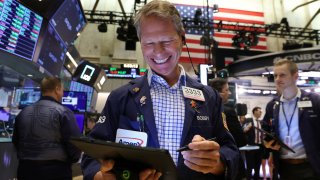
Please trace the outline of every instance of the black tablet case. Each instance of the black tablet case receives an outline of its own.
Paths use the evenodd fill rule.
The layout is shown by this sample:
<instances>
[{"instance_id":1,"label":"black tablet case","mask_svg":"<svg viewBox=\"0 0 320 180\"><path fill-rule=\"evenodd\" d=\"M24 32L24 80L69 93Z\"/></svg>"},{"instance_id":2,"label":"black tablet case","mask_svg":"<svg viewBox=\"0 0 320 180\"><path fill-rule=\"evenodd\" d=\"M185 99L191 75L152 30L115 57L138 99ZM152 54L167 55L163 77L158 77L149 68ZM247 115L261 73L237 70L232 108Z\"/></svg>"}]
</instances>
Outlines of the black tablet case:
<instances>
[{"instance_id":1,"label":"black tablet case","mask_svg":"<svg viewBox=\"0 0 320 180\"><path fill-rule=\"evenodd\" d=\"M162 173L161 179L177 179L177 172L176 167L172 159L168 150L154 148L133 146L129 145L125 145L108 141L104 141L100 140L90 139L86 137L81 137L79 138L71 138L70 142L80 149L85 153L93 158L97 159L114 159L116 163L121 166L130 166L131 169L140 170L147 168L153 168Z\"/></svg>"},{"instance_id":2,"label":"black tablet case","mask_svg":"<svg viewBox=\"0 0 320 180\"><path fill-rule=\"evenodd\" d=\"M284 143L280 138L275 135L272 134L264 130L253 126L254 128L268 136L268 137L273 139L280 144L281 147L286 149L294 153L295 153L295 151Z\"/></svg>"}]
</instances>

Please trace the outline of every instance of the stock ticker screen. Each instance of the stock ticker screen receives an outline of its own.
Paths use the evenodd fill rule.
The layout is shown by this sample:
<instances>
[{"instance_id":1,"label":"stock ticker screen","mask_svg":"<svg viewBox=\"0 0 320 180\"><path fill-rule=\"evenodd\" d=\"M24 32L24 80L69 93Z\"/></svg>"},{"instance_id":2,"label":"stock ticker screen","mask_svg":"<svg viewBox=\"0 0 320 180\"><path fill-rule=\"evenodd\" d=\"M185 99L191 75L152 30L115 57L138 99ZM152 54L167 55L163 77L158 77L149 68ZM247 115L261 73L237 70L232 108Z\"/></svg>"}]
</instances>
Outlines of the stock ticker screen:
<instances>
[{"instance_id":1,"label":"stock ticker screen","mask_svg":"<svg viewBox=\"0 0 320 180\"><path fill-rule=\"evenodd\" d=\"M14 0L0 0L0 49L26 59L32 61L35 49L38 39L43 18L26 7Z\"/></svg>"},{"instance_id":2,"label":"stock ticker screen","mask_svg":"<svg viewBox=\"0 0 320 180\"><path fill-rule=\"evenodd\" d=\"M67 46L76 39L77 35L84 27L86 23L85 17L82 10L80 2L77 0L65 0L61 6L58 9L50 20L50 24L51 23Z\"/></svg>"},{"instance_id":3,"label":"stock ticker screen","mask_svg":"<svg viewBox=\"0 0 320 180\"><path fill-rule=\"evenodd\" d=\"M47 31L45 35L42 47L37 63L47 70L49 72L54 76L59 76L66 56L67 48L64 43L63 41L50 24L48 24Z\"/></svg>"}]
</instances>

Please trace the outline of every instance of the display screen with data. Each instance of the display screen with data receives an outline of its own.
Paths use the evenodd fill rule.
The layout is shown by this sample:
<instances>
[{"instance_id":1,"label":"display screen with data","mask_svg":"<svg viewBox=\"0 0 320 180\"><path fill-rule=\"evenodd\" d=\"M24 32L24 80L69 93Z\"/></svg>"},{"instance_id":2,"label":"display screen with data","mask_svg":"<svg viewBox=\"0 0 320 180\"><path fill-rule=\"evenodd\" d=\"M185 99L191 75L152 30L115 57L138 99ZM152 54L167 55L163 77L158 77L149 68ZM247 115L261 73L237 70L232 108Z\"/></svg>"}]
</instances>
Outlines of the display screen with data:
<instances>
[{"instance_id":1,"label":"display screen with data","mask_svg":"<svg viewBox=\"0 0 320 180\"><path fill-rule=\"evenodd\" d=\"M76 39L77 35L84 27L86 23L85 17L82 10L81 6L78 0L65 0L50 20L50 25L51 23L67 46Z\"/></svg>"},{"instance_id":2,"label":"display screen with data","mask_svg":"<svg viewBox=\"0 0 320 180\"><path fill-rule=\"evenodd\" d=\"M68 91L64 91L64 95L62 98L62 104L67 107L73 111L80 112L85 112L86 110L87 104L87 96L85 92Z\"/></svg>"},{"instance_id":3,"label":"display screen with data","mask_svg":"<svg viewBox=\"0 0 320 180\"><path fill-rule=\"evenodd\" d=\"M42 47L37 63L40 65L54 76L59 76L66 56L67 48L64 43L60 37L56 32L53 27L49 24L44 39Z\"/></svg>"},{"instance_id":4,"label":"display screen with data","mask_svg":"<svg viewBox=\"0 0 320 180\"><path fill-rule=\"evenodd\" d=\"M0 49L18 56L26 59L32 61L35 49L38 39L40 32L42 22L43 18L29 9L14 0L0 0Z\"/></svg>"}]
</instances>

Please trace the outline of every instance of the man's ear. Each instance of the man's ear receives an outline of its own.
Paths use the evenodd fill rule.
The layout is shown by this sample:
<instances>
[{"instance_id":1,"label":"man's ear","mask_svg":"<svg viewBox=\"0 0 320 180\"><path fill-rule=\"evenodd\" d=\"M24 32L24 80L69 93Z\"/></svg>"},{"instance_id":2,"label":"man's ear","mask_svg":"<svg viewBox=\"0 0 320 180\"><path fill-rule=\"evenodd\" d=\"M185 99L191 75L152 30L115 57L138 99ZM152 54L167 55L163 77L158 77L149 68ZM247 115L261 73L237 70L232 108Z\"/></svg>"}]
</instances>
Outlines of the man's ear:
<instances>
[{"instance_id":1,"label":"man's ear","mask_svg":"<svg viewBox=\"0 0 320 180\"><path fill-rule=\"evenodd\" d=\"M186 45L186 39L184 35L181 36L183 44L184 45Z\"/></svg>"},{"instance_id":2,"label":"man's ear","mask_svg":"<svg viewBox=\"0 0 320 180\"><path fill-rule=\"evenodd\" d=\"M181 37L183 45L186 45L186 38L184 30L183 32L182 30Z\"/></svg>"}]
</instances>

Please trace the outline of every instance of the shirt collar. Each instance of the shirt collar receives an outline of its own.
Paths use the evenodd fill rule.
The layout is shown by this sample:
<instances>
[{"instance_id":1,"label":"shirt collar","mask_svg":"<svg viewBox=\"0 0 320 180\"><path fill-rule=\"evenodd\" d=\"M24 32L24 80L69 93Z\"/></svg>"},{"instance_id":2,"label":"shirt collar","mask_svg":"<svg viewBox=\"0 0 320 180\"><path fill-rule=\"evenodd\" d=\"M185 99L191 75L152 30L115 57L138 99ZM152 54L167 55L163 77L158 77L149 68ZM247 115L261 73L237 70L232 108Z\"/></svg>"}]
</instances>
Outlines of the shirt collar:
<instances>
[{"instance_id":1,"label":"shirt collar","mask_svg":"<svg viewBox=\"0 0 320 180\"><path fill-rule=\"evenodd\" d=\"M281 95L280 100L282 102L288 102L298 99L296 98L300 99L301 95L301 90L298 88L296 96L290 100L288 100L284 99L283 95Z\"/></svg>"},{"instance_id":2,"label":"shirt collar","mask_svg":"<svg viewBox=\"0 0 320 180\"><path fill-rule=\"evenodd\" d=\"M62 104L60 102L56 101L53 97L49 96L41 96L40 100L48 100L53 101L59 104Z\"/></svg>"},{"instance_id":3,"label":"shirt collar","mask_svg":"<svg viewBox=\"0 0 320 180\"><path fill-rule=\"evenodd\" d=\"M180 70L180 76L178 82L175 84L181 84L183 81L185 87L186 85L186 74L184 69L182 65L178 64L178 66ZM151 68L149 66L147 74L147 78L149 86L151 86L151 83L153 79L152 77L155 76L161 77L159 76L153 72Z\"/></svg>"}]
</instances>

